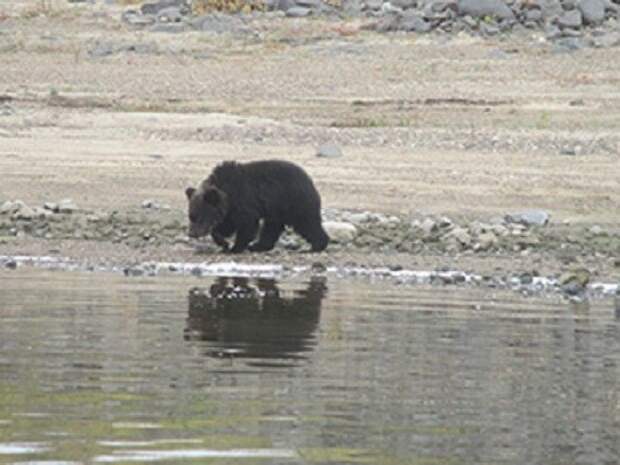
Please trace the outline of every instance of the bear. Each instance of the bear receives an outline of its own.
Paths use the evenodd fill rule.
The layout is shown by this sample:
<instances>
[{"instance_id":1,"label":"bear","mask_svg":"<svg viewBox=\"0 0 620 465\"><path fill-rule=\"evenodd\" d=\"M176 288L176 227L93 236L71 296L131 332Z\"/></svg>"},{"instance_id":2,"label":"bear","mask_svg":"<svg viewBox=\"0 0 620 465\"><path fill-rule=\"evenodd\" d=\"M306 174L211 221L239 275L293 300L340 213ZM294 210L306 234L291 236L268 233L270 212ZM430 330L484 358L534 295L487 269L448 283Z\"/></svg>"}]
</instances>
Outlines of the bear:
<instances>
[{"instance_id":1,"label":"bear","mask_svg":"<svg viewBox=\"0 0 620 465\"><path fill-rule=\"evenodd\" d=\"M323 251L328 246L329 238L321 223L321 198L309 175L298 165L284 160L262 160L244 163L232 161L223 162L216 166L198 188L188 187L185 192L188 202L189 236L193 238L203 237L210 233L215 243L226 252L239 253L244 251L261 252L272 250L284 230L285 226L289 226L309 243L313 252ZM234 245L230 249L227 238L236 233ZM257 235L261 219L263 224L257 241L253 242Z\"/></svg>"}]
</instances>

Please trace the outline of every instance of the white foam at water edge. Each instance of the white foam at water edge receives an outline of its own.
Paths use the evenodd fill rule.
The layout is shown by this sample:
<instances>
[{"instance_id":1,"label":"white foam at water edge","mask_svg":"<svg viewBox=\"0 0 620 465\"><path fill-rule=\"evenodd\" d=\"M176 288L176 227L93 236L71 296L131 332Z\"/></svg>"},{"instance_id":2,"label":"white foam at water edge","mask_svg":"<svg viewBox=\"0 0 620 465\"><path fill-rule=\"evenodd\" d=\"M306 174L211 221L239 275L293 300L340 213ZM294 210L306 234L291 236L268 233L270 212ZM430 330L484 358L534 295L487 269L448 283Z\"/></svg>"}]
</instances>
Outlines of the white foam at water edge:
<instances>
[{"instance_id":1,"label":"white foam at water edge","mask_svg":"<svg viewBox=\"0 0 620 465\"><path fill-rule=\"evenodd\" d=\"M5 454L9 455L38 453L45 452L49 450L46 443L24 442L15 442L11 443L0 443L0 454Z\"/></svg>"},{"instance_id":2,"label":"white foam at water edge","mask_svg":"<svg viewBox=\"0 0 620 465\"><path fill-rule=\"evenodd\" d=\"M31 461L17 462L13 462L9 465L82 465L82 463L80 462L64 461L57 461L51 460L47 461L43 460L45 461Z\"/></svg>"},{"instance_id":3,"label":"white foam at water edge","mask_svg":"<svg viewBox=\"0 0 620 465\"><path fill-rule=\"evenodd\" d=\"M158 439L160 440L142 441L98 441L97 443L100 445L110 447L144 447L160 445L165 444L202 444L203 441L200 439Z\"/></svg>"},{"instance_id":4,"label":"white foam at water edge","mask_svg":"<svg viewBox=\"0 0 620 465\"><path fill-rule=\"evenodd\" d=\"M152 461L176 459L222 458L297 458L298 454L294 450L284 449L244 449L222 450L200 449L182 449L178 450L131 450L123 451L113 455L101 455L93 458L93 462L105 463L109 463L131 461Z\"/></svg>"}]
</instances>

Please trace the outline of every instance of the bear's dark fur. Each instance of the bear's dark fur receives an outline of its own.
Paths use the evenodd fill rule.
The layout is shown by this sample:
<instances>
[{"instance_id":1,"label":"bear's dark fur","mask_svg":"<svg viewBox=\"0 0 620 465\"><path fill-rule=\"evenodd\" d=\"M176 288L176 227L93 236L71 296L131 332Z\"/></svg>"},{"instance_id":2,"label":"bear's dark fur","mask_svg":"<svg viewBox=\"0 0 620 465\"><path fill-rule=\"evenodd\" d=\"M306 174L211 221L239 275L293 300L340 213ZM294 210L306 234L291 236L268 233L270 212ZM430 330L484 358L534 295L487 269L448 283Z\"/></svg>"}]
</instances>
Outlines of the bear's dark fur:
<instances>
[{"instance_id":1,"label":"bear's dark fur","mask_svg":"<svg viewBox=\"0 0 620 465\"><path fill-rule=\"evenodd\" d=\"M246 163L224 162L217 166L198 188L188 187L185 192L189 202L189 237L201 237L210 233L216 243L228 252L229 248L226 238L236 234L235 242L230 252L237 253L243 252L246 248L252 251L267 251L272 249L286 226L290 226L307 241L312 245L312 251L318 252L324 250L330 240L321 224L321 198L311 179L301 167L289 162L277 160L267 160ZM251 244L258 232L260 219L263 223L258 240Z\"/></svg>"}]
</instances>

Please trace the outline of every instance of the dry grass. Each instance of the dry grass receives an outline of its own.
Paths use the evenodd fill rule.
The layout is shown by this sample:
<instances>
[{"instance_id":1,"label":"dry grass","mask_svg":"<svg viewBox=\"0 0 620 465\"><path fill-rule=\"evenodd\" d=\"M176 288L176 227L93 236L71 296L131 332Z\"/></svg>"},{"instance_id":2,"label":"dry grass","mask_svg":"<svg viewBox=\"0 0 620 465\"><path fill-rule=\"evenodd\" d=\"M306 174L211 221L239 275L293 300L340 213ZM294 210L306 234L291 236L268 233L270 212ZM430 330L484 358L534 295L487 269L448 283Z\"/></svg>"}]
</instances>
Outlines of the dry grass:
<instances>
[{"instance_id":1,"label":"dry grass","mask_svg":"<svg viewBox=\"0 0 620 465\"><path fill-rule=\"evenodd\" d=\"M238 12L249 13L253 11L265 11L265 4L260 0L192 0L192 12L196 15L200 15L215 11L220 11L230 13L234 13Z\"/></svg>"}]
</instances>

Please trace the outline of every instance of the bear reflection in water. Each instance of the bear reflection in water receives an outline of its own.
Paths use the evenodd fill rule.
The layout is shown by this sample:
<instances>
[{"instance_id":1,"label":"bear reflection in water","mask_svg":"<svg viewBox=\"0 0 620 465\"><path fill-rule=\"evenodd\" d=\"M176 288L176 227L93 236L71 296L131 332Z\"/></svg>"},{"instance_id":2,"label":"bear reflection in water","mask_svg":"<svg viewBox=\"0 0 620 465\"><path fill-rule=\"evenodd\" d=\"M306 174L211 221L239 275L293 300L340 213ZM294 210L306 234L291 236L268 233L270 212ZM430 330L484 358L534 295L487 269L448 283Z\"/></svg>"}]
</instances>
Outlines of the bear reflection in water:
<instances>
[{"instance_id":1,"label":"bear reflection in water","mask_svg":"<svg viewBox=\"0 0 620 465\"><path fill-rule=\"evenodd\" d=\"M312 349L316 330L320 319L321 303L327 289L324 278L313 278L304 289L293 292L283 297L275 281L270 279L256 279L251 281L247 278L219 278L208 290L203 288L192 288L189 292L189 312L185 334L185 341L209 341L207 355L219 357L224 356L263 359L283 358L288 359L305 359L303 353Z\"/></svg>"}]
</instances>

